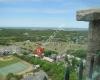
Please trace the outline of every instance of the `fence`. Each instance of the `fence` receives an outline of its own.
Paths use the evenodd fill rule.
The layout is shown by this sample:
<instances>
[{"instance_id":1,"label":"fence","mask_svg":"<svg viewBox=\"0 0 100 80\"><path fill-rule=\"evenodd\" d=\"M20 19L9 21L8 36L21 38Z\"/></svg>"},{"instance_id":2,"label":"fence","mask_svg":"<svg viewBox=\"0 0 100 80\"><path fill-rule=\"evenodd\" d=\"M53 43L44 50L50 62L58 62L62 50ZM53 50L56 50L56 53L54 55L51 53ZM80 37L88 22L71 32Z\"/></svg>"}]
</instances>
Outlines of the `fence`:
<instances>
[{"instance_id":1,"label":"fence","mask_svg":"<svg viewBox=\"0 0 100 80\"><path fill-rule=\"evenodd\" d=\"M83 73L84 69L83 71L84 67L83 69L84 65L83 67L83 61L81 61L79 65L78 76L77 74L78 80L83 80ZM94 63L94 56L92 56L91 59L90 63L90 67L89 70L90 68L89 73L88 80L94 80L92 79L93 77L92 78L93 73L93 69L94 65L93 67ZM70 66L67 66L64 78L64 80L70 80L70 76L71 70Z\"/></svg>"}]
</instances>

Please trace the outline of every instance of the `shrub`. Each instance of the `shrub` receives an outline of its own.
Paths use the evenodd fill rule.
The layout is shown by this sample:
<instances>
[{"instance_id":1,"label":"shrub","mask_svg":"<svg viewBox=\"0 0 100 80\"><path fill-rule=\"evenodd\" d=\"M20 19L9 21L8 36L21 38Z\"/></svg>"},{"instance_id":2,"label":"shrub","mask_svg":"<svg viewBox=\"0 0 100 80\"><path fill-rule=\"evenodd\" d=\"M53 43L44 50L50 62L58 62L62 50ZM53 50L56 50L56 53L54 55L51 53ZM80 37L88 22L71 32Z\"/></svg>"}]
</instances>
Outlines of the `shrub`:
<instances>
[{"instance_id":1,"label":"shrub","mask_svg":"<svg viewBox=\"0 0 100 80\"><path fill-rule=\"evenodd\" d=\"M50 77L52 80L62 80L64 76L64 67L61 65L57 65L56 63L52 63L42 60L39 58L34 57L30 57L23 55L25 56L21 56L15 55L18 57L25 60L26 61L32 64L34 63L35 65L39 64L41 69L45 71Z\"/></svg>"},{"instance_id":2,"label":"shrub","mask_svg":"<svg viewBox=\"0 0 100 80\"><path fill-rule=\"evenodd\" d=\"M44 55L48 57L53 54L59 54L55 51L47 50L44 52Z\"/></svg>"},{"instance_id":3,"label":"shrub","mask_svg":"<svg viewBox=\"0 0 100 80\"><path fill-rule=\"evenodd\" d=\"M87 51L83 49L79 49L77 50L68 50L67 53L72 55L76 57L82 58L82 59L86 58L86 55Z\"/></svg>"}]
</instances>

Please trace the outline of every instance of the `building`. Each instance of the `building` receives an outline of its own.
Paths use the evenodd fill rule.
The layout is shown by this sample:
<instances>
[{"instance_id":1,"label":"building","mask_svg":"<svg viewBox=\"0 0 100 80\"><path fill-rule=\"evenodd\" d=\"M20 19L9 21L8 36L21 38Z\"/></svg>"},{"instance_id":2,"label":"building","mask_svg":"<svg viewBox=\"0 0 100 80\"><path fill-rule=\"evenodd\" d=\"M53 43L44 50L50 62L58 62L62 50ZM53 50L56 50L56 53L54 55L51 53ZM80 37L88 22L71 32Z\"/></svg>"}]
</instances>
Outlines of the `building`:
<instances>
[{"instance_id":1,"label":"building","mask_svg":"<svg viewBox=\"0 0 100 80\"><path fill-rule=\"evenodd\" d=\"M4 46L0 48L0 56L8 55L18 53L20 53L21 50L20 47L13 45L9 46Z\"/></svg>"}]
</instances>

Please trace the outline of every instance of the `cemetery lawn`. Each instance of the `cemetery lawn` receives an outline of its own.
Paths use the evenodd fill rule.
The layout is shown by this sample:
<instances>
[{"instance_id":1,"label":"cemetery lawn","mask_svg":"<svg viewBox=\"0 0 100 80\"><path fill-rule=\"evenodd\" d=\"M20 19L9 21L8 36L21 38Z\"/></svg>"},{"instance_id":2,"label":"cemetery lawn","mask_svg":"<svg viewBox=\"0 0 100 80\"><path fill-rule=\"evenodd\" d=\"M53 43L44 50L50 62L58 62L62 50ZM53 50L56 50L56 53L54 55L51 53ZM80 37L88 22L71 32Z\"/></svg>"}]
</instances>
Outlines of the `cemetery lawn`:
<instances>
[{"instance_id":1,"label":"cemetery lawn","mask_svg":"<svg viewBox=\"0 0 100 80\"><path fill-rule=\"evenodd\" d=\"M21 60L19 58L12 56L11 55L12 59L11 60L7 60L3 61L0 60L0 68L5 67L12 64L19 62Z\"/></svg>"}]
</instances>

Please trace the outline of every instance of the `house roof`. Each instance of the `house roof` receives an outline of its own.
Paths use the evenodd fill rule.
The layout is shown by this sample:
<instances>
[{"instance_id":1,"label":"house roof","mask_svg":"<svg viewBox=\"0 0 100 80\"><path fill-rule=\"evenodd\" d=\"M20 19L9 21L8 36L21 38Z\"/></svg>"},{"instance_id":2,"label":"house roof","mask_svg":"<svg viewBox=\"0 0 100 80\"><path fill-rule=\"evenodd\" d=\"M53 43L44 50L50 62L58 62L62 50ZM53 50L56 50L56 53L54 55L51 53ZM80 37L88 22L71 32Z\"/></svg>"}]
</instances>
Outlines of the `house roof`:
<instances>
[{"instance_id":1,"label":"house roof","mask_svg":"<svg viewBox=\"0 0 100 80\"><path fill-rule=\"evenodd\" d=\"M28 76L22 79L23 80L48 80L48 76L44 71L40 70L41 71L37 72L33 75Z\"/></svg>"}]
</instances>

